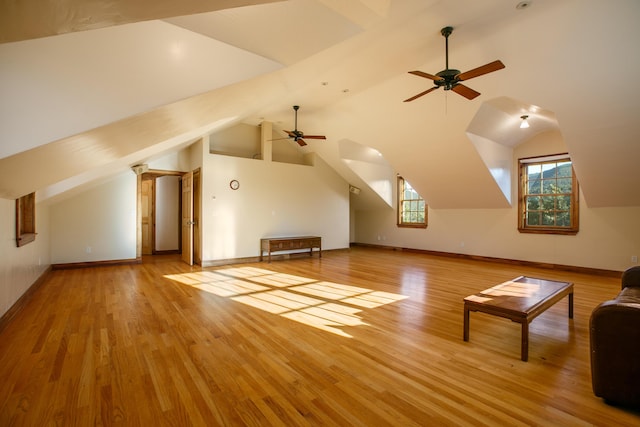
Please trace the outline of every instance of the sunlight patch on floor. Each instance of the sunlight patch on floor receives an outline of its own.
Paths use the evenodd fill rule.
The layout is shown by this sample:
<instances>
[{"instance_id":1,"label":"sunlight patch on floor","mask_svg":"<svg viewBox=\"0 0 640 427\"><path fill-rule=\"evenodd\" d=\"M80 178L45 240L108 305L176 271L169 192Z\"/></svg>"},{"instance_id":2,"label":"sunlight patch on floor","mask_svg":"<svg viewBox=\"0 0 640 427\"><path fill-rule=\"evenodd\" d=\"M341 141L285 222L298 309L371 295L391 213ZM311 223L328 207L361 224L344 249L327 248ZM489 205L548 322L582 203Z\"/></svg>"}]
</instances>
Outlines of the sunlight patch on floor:
<instances>
[{"instance_id":1,"label":"sunlight patch on floor","mask_svg":"<svg viewBox=\"0 0 640 427\"><path fill-rule=\"evenodd\" d=\"M234 267L210 271L192 272L164 276L176 282L274 314L329 332L345 337L352 337L341 328L367 325L359 315L363 308L371 309L406 299L404 295L373 290L365 288L275 272L270 270L253 267Z\"/></svg>"}]
</instances>

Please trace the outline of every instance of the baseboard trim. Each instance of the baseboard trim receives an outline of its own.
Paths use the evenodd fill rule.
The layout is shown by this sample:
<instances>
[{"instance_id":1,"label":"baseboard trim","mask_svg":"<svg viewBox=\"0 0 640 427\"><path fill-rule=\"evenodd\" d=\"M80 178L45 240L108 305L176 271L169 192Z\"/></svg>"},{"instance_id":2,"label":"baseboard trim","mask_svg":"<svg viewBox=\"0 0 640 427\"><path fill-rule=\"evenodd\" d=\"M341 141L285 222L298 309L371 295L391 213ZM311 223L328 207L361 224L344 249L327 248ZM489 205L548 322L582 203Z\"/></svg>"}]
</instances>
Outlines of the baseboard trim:
<instances>
[{"instance_id":1,"label":"baseboard trim","mask_svg":"<svg viewBox=\"0 0 640 427\"><path fill-rule=\"evenodd\" d=\"M618 271L566 265L510 259L464 254L436 251L391 246L352 242L351 246L367 247L386 250L410 252L436 256L480 261L533 267L578 273L588 274L607 277L621 278L622 272Z\"/></svg>"},{"instance_id":2,"label":"baseboard trim","mask_svg":"<svg viewBox=\"0 0 640 427\"><path fill-rule=\"evenodd\" d=\"M86 262L68 263L52 264L52 269L55 270L73 269L82 268L98 267L105 266L116 266L121 265L142 264L142 257L132 259L110 260L96 261Z\"/></svg>"},{"instance_id":3,"label":"baseboard trim","mask_svg":"<svg viewBox=\"0 0 640 427\"><path fill-rule=\"evenodd\" d=\"M31 285L5 313L0 318L0 331L1 333L4 329L11 321L22 309L27 303L32 296L40 287L45 281L47 277L52 270L52 266L48 266L43 272Z\"/></svg>"}]
</instances>

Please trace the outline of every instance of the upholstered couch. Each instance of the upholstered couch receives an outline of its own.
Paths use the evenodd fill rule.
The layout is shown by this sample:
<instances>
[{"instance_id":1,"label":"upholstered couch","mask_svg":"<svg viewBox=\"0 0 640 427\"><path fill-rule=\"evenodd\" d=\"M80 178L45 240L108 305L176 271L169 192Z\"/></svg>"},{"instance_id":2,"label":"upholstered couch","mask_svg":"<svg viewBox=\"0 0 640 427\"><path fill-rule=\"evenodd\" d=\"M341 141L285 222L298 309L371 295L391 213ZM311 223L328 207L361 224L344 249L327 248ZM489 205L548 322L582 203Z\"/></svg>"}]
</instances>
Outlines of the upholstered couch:
<instances>
[{"instance_id":1,"label":"upholstered couch","mask_svg":"<svg viewBox=\"0 0 640 427\"><path fill-rule=\"evenodd\" d=\"M640 266L627 269L622 276L622 291L613 299L602 303L593 310L590 320L590 335L592 384L595 395L602 398L608 403L636 407L640 407Z\"/></svg>"}]
</instances>

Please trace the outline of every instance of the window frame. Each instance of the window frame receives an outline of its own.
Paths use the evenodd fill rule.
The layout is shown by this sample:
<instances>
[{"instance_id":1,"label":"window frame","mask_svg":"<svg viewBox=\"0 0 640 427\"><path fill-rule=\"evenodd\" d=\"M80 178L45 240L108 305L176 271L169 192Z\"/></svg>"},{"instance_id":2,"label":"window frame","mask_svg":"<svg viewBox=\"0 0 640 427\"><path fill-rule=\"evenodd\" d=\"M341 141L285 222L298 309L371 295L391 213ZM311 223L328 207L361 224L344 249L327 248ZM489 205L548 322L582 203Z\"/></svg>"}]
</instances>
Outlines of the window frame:
<instances>
[{"instance_id":1,"label":"window frame","mask_svg":"<svg viewBox=\"0 0 640 427\"><path fill-rule=\"evenodd\" d=\"M562 153L553 155L537 156L518 159L518 231L522 233L545 234L576 235L579 231L579 187L572 161L568 153ZM571 225L567 226L545 225L528 225L526 220L527 216L527 199L530 195L527 190L526 170L528 166L567 162L571 162L571 193L542 193L542 182L541 185L541 191L537 196L544 197L570 197L569 220ZM552 179L558 179L558 176Z\"/></svg>"},{"instance_id":2,"label":"window frame","mask_svg":"<svg viewBox=\"0 0 640 427\"><path fill-rule=\"evenodd\" d=\"M34 241L36 237L35 198L35 192L34 192L16 199L16 242L18 248Z\"/></svg>"},{"instance_id":3,"label":"window frame","mask_svg":"<svg viewBox=\"0 0 640 427\"><path fill-rule=\"evenodd\" d=\"M397 175L397 226L405 228L427 228L428 224L428 206L426 202L402 176ZM405 187L406 182L419 198L417 199L409 199L409 201L422 201L424 206L424 222L403 222L403 212L404 214L403 206L406 199L404 199Z\"/></svg>"}]
</instances>

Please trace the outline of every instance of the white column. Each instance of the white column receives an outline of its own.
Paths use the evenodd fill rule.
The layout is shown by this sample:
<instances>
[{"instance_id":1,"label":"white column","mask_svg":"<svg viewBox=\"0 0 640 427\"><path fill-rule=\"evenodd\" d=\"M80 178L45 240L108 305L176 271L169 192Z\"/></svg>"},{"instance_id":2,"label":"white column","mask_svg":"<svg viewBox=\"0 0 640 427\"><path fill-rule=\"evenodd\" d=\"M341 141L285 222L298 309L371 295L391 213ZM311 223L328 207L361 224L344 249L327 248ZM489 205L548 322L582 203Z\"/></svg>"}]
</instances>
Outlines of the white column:
<instances>
[{"instance_id":1,"label":"white column","mask_svg":"<svg viewBox=\"0 0 640 427\"><path fill-rule=\"evenodd\" d=\"M272 122L266 121L261 122L261 152L263 161L272 162L272 140L273 136L272 129Z\"/></svg>"}]
</instances>

